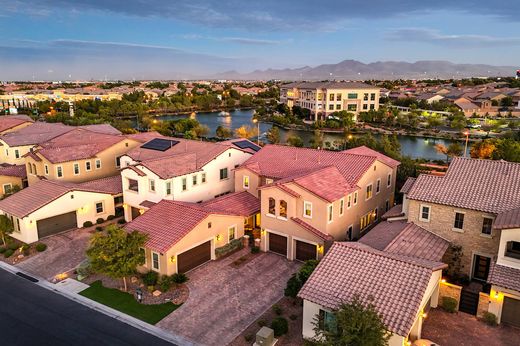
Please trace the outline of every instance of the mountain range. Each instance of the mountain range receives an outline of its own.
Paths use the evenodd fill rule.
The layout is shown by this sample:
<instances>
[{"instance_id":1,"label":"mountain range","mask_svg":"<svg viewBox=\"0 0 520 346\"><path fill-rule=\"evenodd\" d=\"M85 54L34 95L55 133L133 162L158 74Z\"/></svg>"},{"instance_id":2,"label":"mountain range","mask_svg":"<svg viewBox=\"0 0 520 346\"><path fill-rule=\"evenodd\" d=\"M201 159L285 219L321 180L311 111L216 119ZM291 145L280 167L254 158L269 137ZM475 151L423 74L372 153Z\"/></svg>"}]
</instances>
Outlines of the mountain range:
<instances>
[{"instance_id":1,"label":"mountain range","mask_svg":"<svg viewBox=\"0 0 520 346\"><path fill-rule=\"evenodd\" d=\"M509 66L497 66L481 64L457 64L446 61L418 61L413 63L398 61L385 61L369 63L364 63L354 60L345 60L335 64L324 64L313 67L307 66L296 68L257 70L247 73L240 73L234 70L216 74L212 77L216 79L261 80L277 79L282 80L321 80L326 79L349 80L388 79L427 79L438 78L442 79L476 77L497 77L514 76L517 67Z\"/></svg>"}]
</instances>

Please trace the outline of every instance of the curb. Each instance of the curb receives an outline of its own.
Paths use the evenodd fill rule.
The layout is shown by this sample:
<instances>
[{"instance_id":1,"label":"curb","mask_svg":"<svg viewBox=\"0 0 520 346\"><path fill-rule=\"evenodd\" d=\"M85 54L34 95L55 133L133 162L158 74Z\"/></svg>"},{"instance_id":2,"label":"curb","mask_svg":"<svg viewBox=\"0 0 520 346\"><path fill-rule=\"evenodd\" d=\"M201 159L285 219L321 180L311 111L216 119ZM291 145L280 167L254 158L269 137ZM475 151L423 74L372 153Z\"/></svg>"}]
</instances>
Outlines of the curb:
<instances>
[{"instance_id":1,"label":"curb","mask_svg":"<svg viewBox=\"0 0 520 346\"><path fill-rule=\"evenodd\" d=\"M133 327L139 329L159 338L178 346L196 346L197 344L181 336L170 333L164 330L109 307L80 295L72 293L59 287L36 275L34 275L9 264L0 261L0 268L18 276L17 273L21 273L38 280L35 284L41 287L54 292L68 299L83 305L91 309L102 313L110 317L120 321Z\"/></svg>"}]
</instances>

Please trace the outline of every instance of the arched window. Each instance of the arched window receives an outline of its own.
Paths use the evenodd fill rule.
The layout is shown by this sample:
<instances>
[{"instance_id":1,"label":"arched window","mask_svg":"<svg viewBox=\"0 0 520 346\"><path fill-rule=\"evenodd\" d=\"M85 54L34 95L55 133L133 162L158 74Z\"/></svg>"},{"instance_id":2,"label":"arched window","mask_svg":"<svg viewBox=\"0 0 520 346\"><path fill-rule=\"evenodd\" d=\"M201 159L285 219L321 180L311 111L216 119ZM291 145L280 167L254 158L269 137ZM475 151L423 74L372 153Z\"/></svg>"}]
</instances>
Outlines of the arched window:
<instances>
[{"instance_id":1,"label":"arched window","mask_svg":"<svg viewBox=\"0 0 520 346\"><path fill-rule=\"evenodd\" d=\"M279 216L285 218L287 218L287 202L283 200L280 201L279 212Z\"/></svg>"},{"instance_id":2,"label":"arched window","mask_svg":"<svg viewBox=\"0 0 520 346\"><path fill-rule=\"evenodd\" d=\"M276 203L274 198L270 197L269 200L269 206L268 213L272 215L275 215L276 211L275 210L275 205Z\"/></svg>"},{"instance_id":3,"label":"arched window","mask_svg":"<svg viewBox=\"0 0 520 346\"><path fill-rule=\"evenodd\" d=\"M32 167L31 163L29 163L27 164L29 173L32 174Z\"/></svg>"}]
</instances>

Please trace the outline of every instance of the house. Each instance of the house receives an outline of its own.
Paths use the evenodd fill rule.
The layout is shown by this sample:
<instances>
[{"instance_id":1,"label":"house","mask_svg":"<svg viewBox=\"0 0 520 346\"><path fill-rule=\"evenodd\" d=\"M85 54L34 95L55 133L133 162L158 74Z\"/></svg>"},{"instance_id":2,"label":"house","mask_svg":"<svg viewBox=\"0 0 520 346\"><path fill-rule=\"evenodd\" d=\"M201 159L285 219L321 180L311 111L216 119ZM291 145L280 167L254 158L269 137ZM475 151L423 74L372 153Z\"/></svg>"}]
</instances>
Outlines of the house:
<instances>
[{"instance_id":1,"label":"house","mask_svg":"<svg viewBox=\"0 0 520 346\"><path fill-rule=\"evenodd\" d=\"M453 159L445 176L438 176L422 174L417 178L410 180L403 188L405 203L403 209L408 221L428 230L462 247L461 263L462 267L462 273L473 279L485 282L488 278L491 265L499 252L501 241L500 230L493 227L499 214L520 207L520 163L475 159L458 157Z\"/></svg>"},{"instance_id":2,"label":"house","mask_svg":"<svg viewBox=\"0 0 520 346\"><path fill-rule=\"evenodd\" d=\"M188 202L200 202L209 200L225 194L233 192L235 187L233 169L244 162L260 149L256 144L244 139L214 143L167 137L157 137L146 142L140 146L133 149L121 157L123 186L125 207L125 219L130 221L145 211L150 203L157 203L164 199Z\"/></svg>"},{"instance_id":3,"label":"house","mask_svg":"<svg viewBox=\"0 0 520 346\"><path fill-rule=\"evenodd\" d=\"M491 267L488 281L491 285L490 299L488 311L496 315L499 323L506 323L520 328L520 207L498 214L493 227L501 231L499 248L497 256Z\"/></svg>"},{"instance_id":4,"label":"house","mask_svg":"<svg viewBox=\"0 0 520 346\"><path fill-rule=\"evenodd\" d=\"M29 185L39 181L41 176L49 180L57 180L71 182L83 182L119 174L120 162L120 157L133 148L138 146L140 142L119 134L93 132L89 126L82 128L75 128L44 142L40 143L25 154L26 166Z\"/></svg>"},{"instance_id":5,"label":"house","mask_svg":"<svg viewBox=\"0 0 520 346\"><path fill-rule=\"evenodd\" d=\"M316 320L320 329L329 331L335 329L335 317L333 313L344 303L349 303L356 295L364 302L373 304L380 315L390 335L389 346L405 346L408 342L421 338L422 321L429 309L437 307L442 270L446 265L438 261L415 257L408 253L381 251L359 242L335 242L299 292L298 296L303 299L303 337L308 339L317 336L314 329ZM418 253L427 252L428 245L421 251L414 251Z\"/></svg>"},{"instance_id":6,"label":"house","mask_svg":"<svg viewBox=\"0 0 520 346\"><path fill-rule=\"evenodd\" d=\"M25 115L12 115L8 116L0 116L0 135L10 132L16 131L21 129L30 125L34 122L29 116Z\"/></svg>"},{"instance_id":7,"label":"house","mask_svg":"<svg viewBox=\"0 0 520 346\"><path fill-rule=\"evenodd\" d=\"M162 200L156 204L150 205L149 210L129 223L124 227L128 231L138 231L148 235L144 250L146 259L145 264L138 269L142 271L153 270L165 275L170 275L176 273L184 273L209 261L217 258L218 249L234 241L241 241L248 219L254 218L260 209L260 204L257 198L246 192L238 192L225 195L203 203L193 203L168 200Z\"/></svg>"},{"instance_id":8,"label":"house","mask_svg":"<svg viewBox=\"0 0 520 346\"><path fill-rule=\"evenodd\" d=\"M425 93L427 94L422 94L417 96L417 100L423 100L427 102L428 104L432 104L432 103L441 101L441 100L445 98L441 95L437 94Z\"/></svg>"},{"instance_id":9,"label":"house","mask_svg":"<svg viewBox=\"0 0 520 346\"><path fill-rule=\"evenodd\" d=\"M82 226L87 221L94 223L100 218L106 220L108 216L116 214L116 208L122 204L122 192L120 175L81 183L70 183L61 181L41 180L18 192L0 201L0 213L7 215L13 220L14 230L11 236L25 243L33 243L44 237Z\"/></svg>"},{"instance_id":10,"label":"house","mask_svg":"<svg viewBox=\"0 0 520 346\"><path fill-rule=\"evenodd\" d=\"M2 197L9 194L13 192L13 188L16 186L20 188L23 188L27 186L27 176L26 171L24 165L0 165L0 196Z\"/></svg>"},{"instance_id":11,"label":"house","mask_svg":"<svg viewBox=\"0 0 520 346\"><path fill-rule=\"evenodd\" d=\"M320 258L334 240L356 239L370 228L379 217L392 206L398 162L366 147L361 147L338 152L274 145L267 145L235 170L235 190L248 192L261 199L261 250L279 253L289 259L303 260Z\"/></svg>"}]
</instances>

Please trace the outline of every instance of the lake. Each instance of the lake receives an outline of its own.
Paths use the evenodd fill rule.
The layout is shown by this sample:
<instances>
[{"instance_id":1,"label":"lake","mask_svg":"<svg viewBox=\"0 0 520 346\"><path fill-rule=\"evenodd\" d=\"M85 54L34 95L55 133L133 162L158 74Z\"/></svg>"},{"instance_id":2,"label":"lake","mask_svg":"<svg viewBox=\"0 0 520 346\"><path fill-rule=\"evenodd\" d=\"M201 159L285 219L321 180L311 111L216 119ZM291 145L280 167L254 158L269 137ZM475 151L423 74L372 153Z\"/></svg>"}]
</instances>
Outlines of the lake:
<instances>
[{"instance_id":1,"label":"lake","mask_svg":"<svg viewBox=\"0 0 520 346\"><path fill-rule=\"evenodd\" d=\"M210 130L210 136L214 136L216 128L221 125L234 130L244 125L254 127L258 126L252 120L254 110L234 110L230 112L230 116L220 116L218 112L198 112L192 117L197 120L202 124L208 126ZM445 160L446 156L437 152L434 146L439 143L447 146L454 141L442 139L434 139L402 135L398 137L401 147L401 154L415 158L422 158L430 160ZM308 145L314 133L308 131L288 130L280 128L280 133L281 141L283 144L290 135L297 135L303 139L305 145ZM324 133L324 142L331 142L342 140L343 134L338 134ZM172 120L190 117L190 115L165 115L163 116L158 116L157 119L164 120ZM265 123L260 123L261 139L265 134L273 125ZM377 133L374 137L378 137Z\"/></svg>"}]
</instances>

